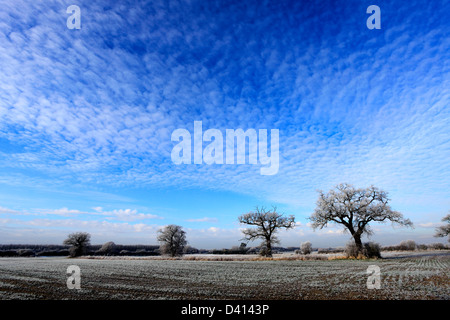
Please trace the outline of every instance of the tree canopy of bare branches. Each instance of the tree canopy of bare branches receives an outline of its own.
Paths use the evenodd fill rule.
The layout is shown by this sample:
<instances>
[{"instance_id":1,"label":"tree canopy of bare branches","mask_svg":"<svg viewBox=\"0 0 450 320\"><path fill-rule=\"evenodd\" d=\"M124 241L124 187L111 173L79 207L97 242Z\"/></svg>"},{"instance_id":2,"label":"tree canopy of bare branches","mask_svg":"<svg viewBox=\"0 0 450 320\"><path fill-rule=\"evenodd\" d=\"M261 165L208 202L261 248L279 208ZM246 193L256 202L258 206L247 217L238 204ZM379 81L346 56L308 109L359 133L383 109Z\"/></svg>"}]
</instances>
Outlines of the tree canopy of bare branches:
<instances>
[{"instance_id":1,"label":"tree canopy of bare branches","mask_svg":"<svg viewBox=\"0 0 450 320\"><path fill-rule=\"evenodd\" d=\"M86 251L88 247L90 244L90 234L85 232L76 232L68 235L68 237L63 243L64 245L68 245L72 246L69 249L69 253L71 257L75 257L83 255Z\"/></svg>"},{"instance_id":2,"label":"tree canopy of bare branches","mask_svg":"<svg viewBox=\"0 0 450 320\"><path fill-rule=\"evenodd\" d=\"M390 209L388 193L373 186L366 188L356 188L349 184L340 184L326 194L320 190L315 211L309 218L314 229L327 227L328 223L334 223L343 225L345 231L349 231L352 236L359 251L362 251L363 247L361 240L363 234L370 235L373 233L369 226L370 222L384 222L388 220L395 224L403 226L412 227L413 225L409 219L405 219L401 213Z\"/></svg>"},{"instance_id":3,"label":"tree canopy of bare branches","mask_svg":"<svg viewBox=\"0 0 450 320\"><path fill-rule=\"evenodd\" d=\"M278 243L279 241L275 234L276 234L278 230L282 228L287 229L292 229L295 225L295 219L293 215L286 217L276 212L276 207L273 207L272 210L266 210L264 207L260 208L256 207L255 211L244 214L238 217L239 223L256 227L243 229L244 239L248 241L252 241L256 239L263 239L263 243L264 249L261 253L268 257L272 257L272 244Z\"/></svg>"},{"instance_id":4,"label":"tree canopy of bare branches","mask_svg":"<svg viewBox=\"0 0 450 320\"><path fill-rule=\"evenodd\" d=\"M182 227L177 225L172 224L165 227L159 230L157 239L160 243L160 250L161 254L167 254L172 257L179 256L183 255L184 249L187 243L186 238L186 234Z\"/></svg>"},{"instance_id":5,"label":"tree canopy of bare branches","mask_svg":"<svg viewBox=\"0 0 450 320\"><path fill-rule=\"evenodd\" d=\"M448 224L441 226L437 227L435 237L444 237L448 236L448 240L450 243L450 214L447 214L442 220L442 222L446 222Z\"/></svg>"}]
</instances>

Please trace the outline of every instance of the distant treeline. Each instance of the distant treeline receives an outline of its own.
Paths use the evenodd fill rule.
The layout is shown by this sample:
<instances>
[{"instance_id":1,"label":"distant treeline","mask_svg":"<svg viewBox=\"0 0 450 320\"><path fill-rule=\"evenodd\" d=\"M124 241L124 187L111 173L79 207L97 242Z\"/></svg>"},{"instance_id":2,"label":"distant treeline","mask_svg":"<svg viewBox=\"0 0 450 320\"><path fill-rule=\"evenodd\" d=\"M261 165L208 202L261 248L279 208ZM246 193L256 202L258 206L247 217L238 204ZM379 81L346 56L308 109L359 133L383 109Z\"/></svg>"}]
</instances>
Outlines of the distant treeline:
<instances>
[{"instance_id":1,"label":"distant treeline","mask_svg":"<svg viewBox=\"0 0 450 320\"><path fill-rule=\"evenodd\" d=\"M414 241L410 240L405 240L407 241L402 241L400 244L392 246L388 246L382 247L383 252L384 251L405 251L424 250L443 250L450 249L450 247L449 246L442 243L422 244L416 244Z\"/></svg>"},{"instance_id":2,"label":"distant treeline","mask_svg":"<svg viewBox=\"0 0 450 320\"><path fill-rule=\"evenodd\" d=\"M221 249L203 250L204 252L202 253L217 254L259 254L261 247L252 247L246 248L248 247L239 246L241 247L233 247L230 249ZM293 252L299 249L299 247L286 247L288 248L280 247L273 247L272 250L273 254L274 253Z\"/></svg>"},{"instance_id":3,"label":"distant treeline","mask_svg":"<svg viewBox=\"0 0 450 320\"><path fill-rule=\"evenodd\" d=\"M441 243L421 244L417 244L412 240L405 240L396 245L386 246L381 247L381 251L403 251L426 250L446 250L450 249L449 245ZM320 254L324 254L341 253L345 251L344 247L340 248L320 248L316 250Z\"/></svg>"},{"instance_id":4,"label":"distant treeline","mask_svg":"<svg viewBox=\"0 0 450 320\"><path fill-rule=\"evenodd\" d=\"M59 245L37 245L15 244L0 244L0 257L27 256L69 256L69 246ZM159 255L159 246L155 245L116 245L107 252L101 250L104 245L90 245L86 254L87 255L123 255L144 256Z\"/></svg>"},{"instance_id":5,"label":"distant treeline","mask_svg":"<svg viewBox=\"0 0 450 320\"><path fill-rule=\"evenodd\" d=\"M69 250L70 246L60 245L40 245L18 244L0 244L0 257L34 257L57 256L69 256ZM153 256L160 255L159 245L121 245L110 242L102 245L90 245L85 255L95 256L96 255L121 256ZM184 250L184 254L258 254L261 248L259 247L254 247L236 246L229 249L198 249L187 245ZM273 247L273 253L291 252L300 249L297 247Z\"/></svg>"},{"instance_id":6,"label":"distant treeline","mask_svg":"<svg viewBox=\"0 0 450 320\"><path fill-rule=\"evenodd\" d=\"M69 246L61 245L44 245L10 244L0 244L0 257L34 257L57 256L69 256ZM155 256L160 254L158 245L122 245L111 243L100 245L90 245L86 254L92 256L98 255L121 256ZM238 247L235 246L229 249L199 249L189 246L185 246L184 254L259 254L261 247L247 247L242 245ZM389 246L385 246L380 249L384 251L439 250L450 250L449 246L442 243L424 244L417 244L411 240L406 240L397 245ZM344 248L319 248L313 250L320 254L340 253L344 252ZM294 252L298 252L299 247L273 247L273 253Z\"/></svg>"}]
</instances>

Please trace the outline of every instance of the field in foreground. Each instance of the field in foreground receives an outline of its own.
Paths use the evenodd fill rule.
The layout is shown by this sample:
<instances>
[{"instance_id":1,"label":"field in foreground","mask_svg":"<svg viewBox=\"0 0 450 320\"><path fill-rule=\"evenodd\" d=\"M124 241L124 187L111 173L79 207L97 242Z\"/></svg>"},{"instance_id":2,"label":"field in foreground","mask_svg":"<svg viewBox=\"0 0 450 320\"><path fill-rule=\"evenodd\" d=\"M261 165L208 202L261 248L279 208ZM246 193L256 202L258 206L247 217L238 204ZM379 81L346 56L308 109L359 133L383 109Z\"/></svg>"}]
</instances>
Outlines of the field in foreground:
<instances>
[{"instance_id":1,"label":"field in foreground","mask_svg":"<svg viewBox=\"0 0 450 320\"><path fill-rule=\"evenodd\" d=\"M287 260L261 261L218 261L139 259L130 260L120 259L19 258L0 258L0 299L146 299L259 299L263 300L280 299L284 300L311 299L450 299L450 253L391 256L387 259L375 260L349 260L309 261ZM78 265L81 270L81 290L68 289L66 283L69 276L66 272L69 265ZM381 288L369 290L367 286L368 273L367 268L371 265L378 265L381 273Z\"/></svg>"}]
</instances>

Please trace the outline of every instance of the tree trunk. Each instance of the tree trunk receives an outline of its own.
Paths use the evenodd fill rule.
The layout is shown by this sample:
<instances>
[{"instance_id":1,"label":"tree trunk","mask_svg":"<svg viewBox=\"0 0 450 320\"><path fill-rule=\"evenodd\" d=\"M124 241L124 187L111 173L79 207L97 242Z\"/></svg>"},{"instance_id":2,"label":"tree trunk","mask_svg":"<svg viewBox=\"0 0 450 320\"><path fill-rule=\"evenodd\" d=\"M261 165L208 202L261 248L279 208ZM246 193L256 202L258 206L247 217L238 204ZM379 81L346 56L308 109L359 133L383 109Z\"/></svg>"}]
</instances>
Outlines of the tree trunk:
<instances>
[{"instance_id":1,"label":"tree trunk","mask_svg":"<svg viewBox=\"0 0 450 320\"><path fill-rule=\"evenodd\" d=\"M271 241L268 239L266 239L266 256L268 257L272 257L272 252Z\"/></svg>"},{"instance_id":2,"label":"tree trunk","mask_svg":"<svg viewBox=\"0 0 450 320\"><path fill-rule=\"evenodd\" d=\"M362 253L363 251L363 247L361 239L361 235L358 233L354 233L353 236L355 243L357 247L358 254Z\"/></svg>"}]
</instances>

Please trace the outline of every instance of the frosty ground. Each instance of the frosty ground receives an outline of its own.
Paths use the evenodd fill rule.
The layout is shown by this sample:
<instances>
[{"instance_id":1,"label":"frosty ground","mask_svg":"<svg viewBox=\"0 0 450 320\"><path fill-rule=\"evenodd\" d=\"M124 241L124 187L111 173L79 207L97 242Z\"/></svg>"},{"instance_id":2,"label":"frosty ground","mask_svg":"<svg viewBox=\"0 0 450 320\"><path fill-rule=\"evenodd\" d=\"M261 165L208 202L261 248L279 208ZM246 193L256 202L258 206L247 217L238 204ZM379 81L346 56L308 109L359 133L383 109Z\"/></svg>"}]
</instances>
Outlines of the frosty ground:
<instances>
[{"instance_id":1,"label":"frosty ground","mask_svg":"<svg viewBox=\"0 0 450 320\"><path fill-rule=\"evenodd\" d=\"M82 258L72 259L60 257L22 258L0 258L0 300L15 299L122 299L234 299L277 300L322 299L450 299L450 252L445 252L391 253L384 255L384 259L370 260L294 260L292 256L282 259L252 261L246 258L232 257L217 259L196 257L174 260L155 258L123 258L93 259ZM66 282L68 278L67 267L71 265L78 265L81 271L81 290L68 289ZM367 270L370 265L380 266L381 278L381 289L367 289Z\"/></svg>"}]
</instances>

